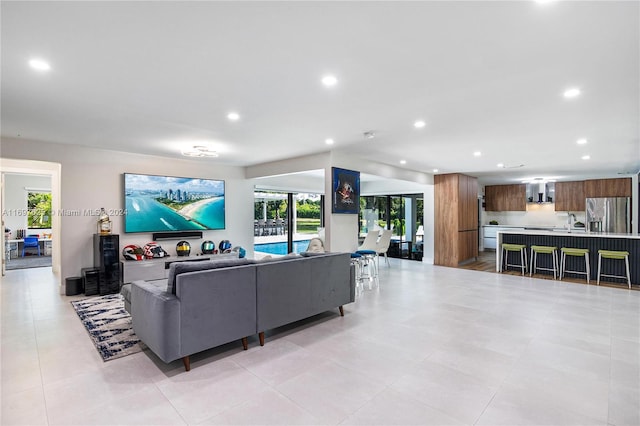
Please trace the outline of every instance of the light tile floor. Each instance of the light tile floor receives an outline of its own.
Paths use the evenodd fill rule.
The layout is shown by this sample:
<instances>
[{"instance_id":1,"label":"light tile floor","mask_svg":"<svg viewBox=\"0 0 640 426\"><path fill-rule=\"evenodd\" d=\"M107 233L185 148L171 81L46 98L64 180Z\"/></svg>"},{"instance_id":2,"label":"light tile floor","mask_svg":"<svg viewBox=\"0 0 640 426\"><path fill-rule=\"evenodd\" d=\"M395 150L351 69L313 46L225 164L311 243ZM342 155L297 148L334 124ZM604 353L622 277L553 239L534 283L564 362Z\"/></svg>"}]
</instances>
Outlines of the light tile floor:
<instances>
[{"instance_id":1,"label":"light tile floor","mask_svg":"<svg viewBox=\"0 0 640 426\"><path fill-rule=\"evenodd\" d=\"M640 292L433 266L416 262L391 259L391 267L381 266L380 289L365 290L354 304L346 305L344 318L335 310L268 334L265 347L260 347L255 337L250 340L250 349L244 352L238 342L193 356L191 372L184 372L180 360L167 366L148 351L103 363L68 301L74 298L57 295L50 268L8 271L1 284L1 424L54 425L130 424L145 425L321 424L636 425L640 424Z\"/></svg>"}]
</instances>

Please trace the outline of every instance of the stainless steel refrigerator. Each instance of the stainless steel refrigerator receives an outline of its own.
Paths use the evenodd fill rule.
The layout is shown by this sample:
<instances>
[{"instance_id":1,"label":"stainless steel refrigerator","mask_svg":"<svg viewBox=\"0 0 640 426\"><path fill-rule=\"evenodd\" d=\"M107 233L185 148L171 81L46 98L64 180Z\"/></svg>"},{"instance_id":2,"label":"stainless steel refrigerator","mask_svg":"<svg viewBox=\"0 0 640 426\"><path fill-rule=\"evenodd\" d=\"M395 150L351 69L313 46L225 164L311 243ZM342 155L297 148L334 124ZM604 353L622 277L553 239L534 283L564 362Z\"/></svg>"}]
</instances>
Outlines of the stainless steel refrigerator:
<instances>
[{"instance_id":1,"label":"stainless steel refrigerator","mask_svg":"<svg viewBox=\"0 0 640 426\"><path fill-rule=\"evenodd\" d=\"M609 197L605 198L586 198L586 226L588 232L626 233L631 233L631 228L630 224L631 218L631 205L629 197Z\"/></svg>"}]
</instances>

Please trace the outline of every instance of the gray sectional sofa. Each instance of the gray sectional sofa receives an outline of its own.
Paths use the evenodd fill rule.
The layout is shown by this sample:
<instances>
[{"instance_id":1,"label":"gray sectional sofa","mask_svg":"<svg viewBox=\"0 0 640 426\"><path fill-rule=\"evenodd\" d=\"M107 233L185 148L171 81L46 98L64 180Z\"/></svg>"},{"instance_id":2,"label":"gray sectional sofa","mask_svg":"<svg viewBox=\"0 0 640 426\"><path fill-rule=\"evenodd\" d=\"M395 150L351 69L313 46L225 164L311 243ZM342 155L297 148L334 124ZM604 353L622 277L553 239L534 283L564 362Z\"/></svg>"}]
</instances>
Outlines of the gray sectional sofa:
<instances>
[{"instance_id":1,"label":"gray sectional sofa","mask_svg":"<svg viewBox=\"0 0 640 426\"><path fill-rule=\"evenodd\" d=\"M259 334L260 345L264 345L264 332L338 307L343 316L343 305L355 301L355 280L348 253L325 253L306 256L280 258L264 262L245 259L234 259L205 262L178 262L171 265L168 279L153 282L135 281L130 285L130 309L135 334L165 363L182 358L186 371L190 370L190 355L236 340L241 339L246 350L249 336Z\"/></svg>"}]
</instances>

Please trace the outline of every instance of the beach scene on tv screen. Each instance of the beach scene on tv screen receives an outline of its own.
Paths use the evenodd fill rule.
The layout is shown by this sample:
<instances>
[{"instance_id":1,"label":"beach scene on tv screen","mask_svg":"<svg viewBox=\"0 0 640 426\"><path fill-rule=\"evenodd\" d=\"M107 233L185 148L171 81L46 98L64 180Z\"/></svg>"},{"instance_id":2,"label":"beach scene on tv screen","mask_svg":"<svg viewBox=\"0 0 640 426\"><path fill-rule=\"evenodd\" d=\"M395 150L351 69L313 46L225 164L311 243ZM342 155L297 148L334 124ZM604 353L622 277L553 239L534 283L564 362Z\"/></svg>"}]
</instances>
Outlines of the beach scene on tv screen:
<instances>
[{"instance_id":1,"label":"beach scene on tv screen","mask_svg":"<svg viewBox=\"0 0 640 426\"><path fill-rule=\"evenodd\" d=\"M225 223L224 181L205 179L160 176L132 174L125 174L125 232L153 232L195 230L218 229L224 229Z\"/></svg>"}]
</instances>

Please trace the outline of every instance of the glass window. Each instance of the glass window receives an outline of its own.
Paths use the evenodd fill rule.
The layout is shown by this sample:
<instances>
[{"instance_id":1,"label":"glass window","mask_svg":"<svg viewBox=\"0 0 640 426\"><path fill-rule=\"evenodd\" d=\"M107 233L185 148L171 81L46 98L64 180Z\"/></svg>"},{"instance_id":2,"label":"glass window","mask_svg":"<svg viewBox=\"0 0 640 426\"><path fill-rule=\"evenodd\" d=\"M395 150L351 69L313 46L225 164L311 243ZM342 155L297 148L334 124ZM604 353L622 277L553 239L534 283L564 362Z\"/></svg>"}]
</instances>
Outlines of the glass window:
<instances>
[{"instance_id":1,"label":"glass window","mask_svg":"<svg viewBox=\"0 0 640 426\"><path fill-rule=\"evenodd\" d=\"M52 227L51 208L51 204L52 200L50 192L28 192L28 198L27 202L28 212L28 228L33 229L49 229Z\"/></svg>"}]
</instances>

